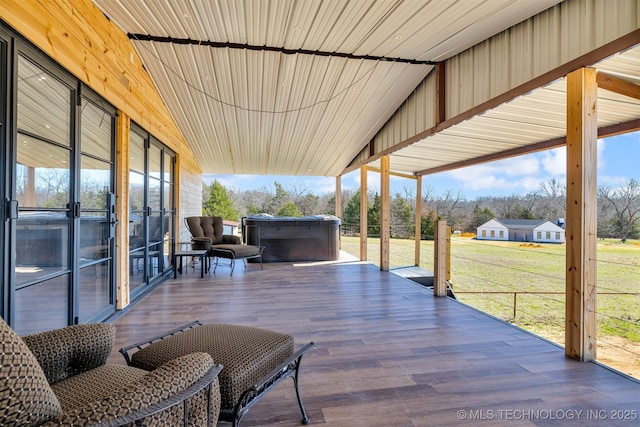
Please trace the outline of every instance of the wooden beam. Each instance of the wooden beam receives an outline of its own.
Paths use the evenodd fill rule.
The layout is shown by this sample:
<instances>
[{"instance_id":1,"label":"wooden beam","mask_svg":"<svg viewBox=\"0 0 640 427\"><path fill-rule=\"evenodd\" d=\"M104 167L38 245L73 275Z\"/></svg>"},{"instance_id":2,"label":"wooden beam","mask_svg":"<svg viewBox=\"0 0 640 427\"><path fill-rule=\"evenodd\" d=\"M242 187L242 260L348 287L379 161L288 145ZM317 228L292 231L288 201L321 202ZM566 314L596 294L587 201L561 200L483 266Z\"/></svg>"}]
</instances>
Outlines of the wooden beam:
<instances>
[{"instance_id":1,"label":"wooden beam","mask_svg":"<svg viewBox=\"0 0 640 427\"><path fill-rule=\"evenodd\" d=\"M609 74L602 72L597 72L596 77L598 87L609 91L640 100L640 86L631 82Z\"/></svg>"},{"instance_id":2,"label":"wooden beam","mask_svg":"<svg viewBox=\"0 0 640 427\"><path fill-rule=\"evenodd\" d=\"M416 175L427 175L474 165L493 161L517 156L559 147L564 145L566 141L565 137L560 137L538 143L519 147L473 158L436 167L422 170L416 172Z\"/></svg>"},{"instance_id":3,"label":"wooden beam","mask_svg":"<svg viewBox=\"0 0 640 427\"><path fill-rule=\"evenodd\" d=\"M118 224L116 227L116 272L116 307L119 311L130 304L129 295L130 288L129 277L129 190L129 151L130 119L128 115L120 111L117 116L116 131L116 205Z\"/></svg>"},{"instance_id":4,"label":"wooden beam","mask_svg":"<svg viewBox=\"0 0 640 427\"><path fill-rule=\"evenodd\" d=\"M421 170L415 172L417 176L422 176L461 168L470 166L532 153L560 147L566 144L566 137L559 137L548 140L491 154L477 157L437 167ZM635 131L640 130L640 119L635 119L628 121L598 128L598 138L604 138Z\"/></svg>"},{"instance_id":5,"label":"wooden beam","mask_svg":"<svg viewBox=\"0 0 640 427\"><path fill-rule=\"evenodd\" d=\"M418 176L416 179L416 190L415 213L415 231L414 264L416 266L420 266L421 258L421 227L422 205L422 177Z\"/></svg>"},{"instance_id":6,"label":"wooden beam","mask_svg":"<svg viewBox=\"0 0 640 427\"><path fill-rule=\"evenodd\" d=\"M566 228L566 286L565 351L566 356L583 361L591 361L596 359L596 250L597 216L597 96L596 70L589 68L582 68L568 74L567 79L567 191Z\"/></svg>"},{"instance_id":7,"label":"wooden beam","mask_svg":"<svg viewBox=\"0 0 640 427\"><path fill-rule=\"evenodd\" d=\"M394 172L390 170L388 175L392 176L409 179L416 179L416 175L404 173L396 172ZM382 173L382 169L370 166L367 166L367 169L372 172Z\"/></svg>"},{"instance_id":8,"label":"wooden beam","mask_svg":"<svg viewBox=\"0 0 640 427\"><path fill-rule=\"evenodd\" d=\"M447 296L447 269L449 264L448 259L449 255L447 249L447 239L450 238L450 227L447 226L446 220L438 220L436 223L436 230L434 245L435 245L434 254L434 296Z\"/></svg>"},{"instance_id":9,"label":"wooden beam","mask_svg":"<svg viewBox=\"0 0 640 427\"><path fill-rule=\"evenodd\" d=\"M472 118L484 112L492 109L565 76L573 70L591 65L614 54L637 45L640 37L640 28L634 31L601 46L530 80L455 116L447 119L440 123L375 154L363 160L351 164L341 173L345 174L355 170L363 164L372 162L384 155L393 153ZM531 152L536 151L535 144L530 146ZM443 170L449 170L456 167L445 166ZM422 176L434 172L422 172ZM525 150L522 154L529 152Z\"/></svg>"},{"instance_id":10,"label":"wooden beam","mask_svg":"<svg viewBox=\"0 0 640 427\"><path fill-rule=\"evenodd\" d=\"M360 261L367 261L367 247L368 225L368 200L367 177L367 167L363 165L360 169L361 177L360 219Z\"/></svg>"},{"instance_id":11,"label":"wooden beam","mask_svg":"<svg viewBox=\"0 0 640 427\"><path fill-rule=\"evenodd\" d=\"M381 201L380 224L380 269L383 271L388 271L390 267L390 172L390 160L389 156L383 156L381 159L381 172L380 176L381 182Z\"/></svg>"}]
</instances>

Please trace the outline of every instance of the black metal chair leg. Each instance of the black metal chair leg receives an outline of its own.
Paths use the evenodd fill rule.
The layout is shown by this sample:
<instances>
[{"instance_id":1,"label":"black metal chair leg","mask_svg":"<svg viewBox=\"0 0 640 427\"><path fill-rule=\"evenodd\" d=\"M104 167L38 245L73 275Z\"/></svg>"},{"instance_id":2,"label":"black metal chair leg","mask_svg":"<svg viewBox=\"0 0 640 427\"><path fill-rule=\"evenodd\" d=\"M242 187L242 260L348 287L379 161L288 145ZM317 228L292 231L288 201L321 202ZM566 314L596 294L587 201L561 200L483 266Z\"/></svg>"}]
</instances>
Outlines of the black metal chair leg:
<instances>
[{"instance_id":1,"label":"black metal chair leg","mask_svg":"<svg viewBox=\"0 0 640 427\"><path fill-rule=\"evenodd\" d=\"M295 370L295 374L292 378L293 380L297 398L298 402L302 415L301 422L306 425L310 423L310 420L306 412L299 389L299 385L298 376L302 354L298 359Z\"/></svg>"}]
</instances>

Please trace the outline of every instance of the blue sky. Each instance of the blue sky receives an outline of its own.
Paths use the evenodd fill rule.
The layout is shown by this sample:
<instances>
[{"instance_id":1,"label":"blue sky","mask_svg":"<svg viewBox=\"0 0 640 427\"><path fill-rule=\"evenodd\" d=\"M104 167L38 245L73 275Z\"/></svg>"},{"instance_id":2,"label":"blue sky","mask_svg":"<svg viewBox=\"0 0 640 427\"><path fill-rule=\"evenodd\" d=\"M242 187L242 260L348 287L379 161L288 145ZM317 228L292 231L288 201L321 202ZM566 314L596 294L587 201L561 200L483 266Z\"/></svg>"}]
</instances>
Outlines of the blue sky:
<instances>
[{"instance_id":1,"label":"blue sky","mask_svg":"<svg viewBox=\"0 0 640 427\"><path fill-rule=\"evenodd\" d=\"M526 194L539 188L541 182L554 178L564 183L566 170L566 151L564 147L537 153L473 166L423 177L423 194L429 187L433 196L438 196L449 190L458 191L469 201L481 196L502 196ZM614 188L624 184L627 179L633 178L640 181L640 131L604 139L598 141L598 184L607 185ZM335 192L335 177L270 176L244 175L205 175L204 180L209 183L216 179L227 188L241 191L264 188L275 190L274 182L278 182L288 189L294 187L299 190L306 189L316 194ZM391 192L404 194L407 189L412 196L416 193L414 180L391 177ZM360 172L356 171L342 177L342 188L360 188ZM370 173L368 177L368 188L379 191L379 173Z\"/></svg>"}]
</instances>

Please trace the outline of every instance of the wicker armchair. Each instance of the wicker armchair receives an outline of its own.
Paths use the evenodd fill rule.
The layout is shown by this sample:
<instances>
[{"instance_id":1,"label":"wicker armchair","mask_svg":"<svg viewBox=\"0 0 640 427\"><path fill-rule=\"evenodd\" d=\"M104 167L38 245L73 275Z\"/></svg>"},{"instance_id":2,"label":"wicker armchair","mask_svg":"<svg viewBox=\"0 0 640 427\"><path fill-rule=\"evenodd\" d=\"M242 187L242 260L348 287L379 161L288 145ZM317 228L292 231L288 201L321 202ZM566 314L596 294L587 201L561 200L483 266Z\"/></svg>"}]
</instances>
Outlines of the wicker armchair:
<instances>
[{"instance_id":1,"label":"wicker armchair","mask_svg":"<svg viewBox=\"0 0 640 427\"><path fill-rule=\"evenodd\" d=\"M223 234L223 221L222 217L199 216L185 217L185 223L192 235L192 245L193 249L208 250L209 257L217 259L213 270L215 274L219 258L229 259L231 262L231 276L233 273L236 259L242 259L245 264L247 259L257 260L262 268L262 254L264 247L243 244L239 236Z\"/></svg>"},{"instance_id":2,"label":"wicker armchair","mask_svg":"<svg viewBox=\"0 0 640 427\"><path fill-rule=\"evenodd\" d=\"M206 249L210 251L210 256L216 256L211 252L213 246L222 244L227 245L241 245L241 240L239 236L223 234L223 218L216 216L193 216L185 218L185 223L192 236L192 243L193 249Z\"/></svg>"},{"instance_id":3,"label":"wicker armchair","mask_svg":"<svg viewBox=\"0 0 640 427\"><path fill-rule=\"evenodd\" d=\"M2 344L0 355L0 410L0 425L23 426L103 426L136 425L140 422L146 426L165 425L216 426L220 408L220 395L217 375L223 366L215 365L210 355L203 353L193 353L174 359L150 372L127 366L106 363L115 342L115 328L111 325L98 323L72 326L21 338L0 318L0 337Z\"/></svg>"}]
</instances>

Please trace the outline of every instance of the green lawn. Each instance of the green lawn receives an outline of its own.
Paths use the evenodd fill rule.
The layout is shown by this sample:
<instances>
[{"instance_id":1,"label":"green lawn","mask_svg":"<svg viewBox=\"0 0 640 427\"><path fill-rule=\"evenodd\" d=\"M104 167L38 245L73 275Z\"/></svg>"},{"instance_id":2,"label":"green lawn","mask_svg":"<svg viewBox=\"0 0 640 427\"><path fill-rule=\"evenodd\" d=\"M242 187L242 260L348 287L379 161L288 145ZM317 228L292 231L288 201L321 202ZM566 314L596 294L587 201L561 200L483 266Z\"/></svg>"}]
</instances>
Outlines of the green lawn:
<instances>
[{"instance_id":1,"label":"green lawn","mask_svg":"<svg viewBox=\"0 0 640 427\"><path fill-rule=\"evenodd\" d=\"M451 282L459 300L504 320L515 324L562 345L564 340L565 244L532 245L512 242L482 241L467 237L451 236ZM607 348L620 352L640 366L640 258L640 241L628 241L624 244L613 240L599 240L597 254L597 277L598 295L597 302L598 322L599 360ZM391 239L390 260L391 267L414 265L414 241ZM421 267L433 271L433 241L421 241ZM368 238L368 260L379 266L379 239ZM342 236L342 249L352 254L359 255L359 238Z\"/></svg>"}]
</instances>

